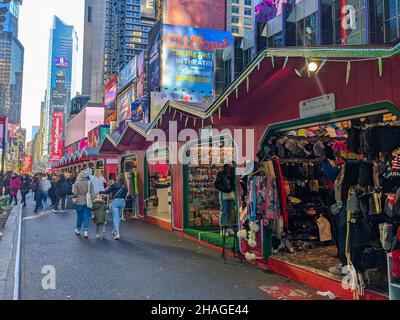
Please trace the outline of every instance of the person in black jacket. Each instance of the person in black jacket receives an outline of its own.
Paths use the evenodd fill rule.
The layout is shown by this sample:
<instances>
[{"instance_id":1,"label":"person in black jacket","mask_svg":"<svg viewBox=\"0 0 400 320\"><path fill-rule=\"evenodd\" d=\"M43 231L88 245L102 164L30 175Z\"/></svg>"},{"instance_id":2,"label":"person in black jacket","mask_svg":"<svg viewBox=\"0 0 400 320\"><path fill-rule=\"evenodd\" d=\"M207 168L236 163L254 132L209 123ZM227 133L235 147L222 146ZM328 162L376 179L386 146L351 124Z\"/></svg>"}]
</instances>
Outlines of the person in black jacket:
<instances>
[{"instance_id":1,"label":"person in black jacket","mask_svg":"<svg viewBox=\"0 0 400 320\"><path fill-rule=\"evenodd\" d=\"M111 194L112 206L111 204L113 218L114 230L113 232L114 240L120 240L120 221L125 208L125 200L128 193L128 189L126 183L124 175L120 174L116 183L115 183L104 192L100 192L100 194Z\"/></svg>"},{"instance_id":2,"label":"person in black jacket","mask_svg":"<svg viewBox=\"0 0 400 320\"><path fill-rule=\"evenodd\" d=\"M54 187L56 198L54 206L53 212L58 212L59 205L61 199L61 212L64 213L66 212L66 198L69 190L69 186L63 174L59 175L59 179L55 182Z\"/></svg>"},{"instance_id":3,"label":"person in black jacket","mask_svg":"<svg viewBox=\"0 0 400 320\"><path fill-rule=\"evenodd\" d=\"M232 226L231 216L234 205L235 199L235 174L233 166L225 164L223 168L217 175L216 179L214 183L215 187L219 192L220 206L221 206L220 215L220 226ZM229 234L233 234L233 231L229 229ZM221 233L222 235L222 228Z\"/></svg>"},{"instance_id":4,"label":"person in black jacket","mask_svg":"<svg viewBox=\"0 0 400 320\"><path fill-rule=\"evenodd\" d=\"M23 207L26 207L26 195L29 194L32 181L32 178L27 174L26 174L22 176L21 179L22 182L20 191L22 199L22 203Z\"/></svg>"}]
</instances>

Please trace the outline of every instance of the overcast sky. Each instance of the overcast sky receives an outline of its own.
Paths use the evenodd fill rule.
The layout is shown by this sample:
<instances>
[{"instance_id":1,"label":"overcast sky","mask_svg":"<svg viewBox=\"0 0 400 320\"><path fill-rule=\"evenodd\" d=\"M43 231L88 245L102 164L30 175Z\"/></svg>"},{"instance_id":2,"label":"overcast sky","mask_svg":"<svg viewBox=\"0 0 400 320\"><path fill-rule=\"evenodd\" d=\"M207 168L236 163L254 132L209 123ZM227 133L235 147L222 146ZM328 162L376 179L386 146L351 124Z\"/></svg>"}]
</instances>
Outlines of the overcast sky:
<instances>
[{"instance_id":1,"label":"overcast sky","mask_svg":"<svg viewBox=\"0 0 400 320\"><path fill-rule=\"evenodd\" d=\"M48 48L50 29L52 24L53 16L56 15L61 18L64 22L75 27L79 40L79 54L78 69L76 73L77 89L81 90L82 66L82 59L84 12L84 0L24 0L21 9L19 25L19 38L25 49L24 74L22 106L22 126L27 129L27 141L31 141L31 127L40 124L40 108L44 95L47 83Z\"/></svg>"}]
</instances>

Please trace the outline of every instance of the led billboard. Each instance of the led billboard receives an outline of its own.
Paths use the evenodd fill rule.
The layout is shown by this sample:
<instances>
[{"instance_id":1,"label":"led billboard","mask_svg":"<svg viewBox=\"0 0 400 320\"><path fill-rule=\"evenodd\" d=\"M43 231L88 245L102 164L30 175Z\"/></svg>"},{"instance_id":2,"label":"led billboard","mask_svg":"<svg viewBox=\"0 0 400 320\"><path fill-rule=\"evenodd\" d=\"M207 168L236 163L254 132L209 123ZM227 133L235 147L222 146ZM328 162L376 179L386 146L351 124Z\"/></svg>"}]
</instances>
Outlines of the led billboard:
<instances>
[{"instance_id":1,"label":"led billboard","mask_svg":"<svg viewBox=\"0 0 400 320\"><path fill-rule=\"evenodd\" d=\"M119 74L118 85L120 90L124 88L133 81L136 77L136 60L137 62L136 55L121 71Z\"/></svg>"},{"instance_id":2,"label":"led billboard","mask_svg":"<svg viewBox=\"0 0 400 320\"><path fill-rule=\"evenodd\" d=\"M52 116L52 133L51 146L50 161L53 163L57 162L62 158L63 154L64 145L63 144L63 128L64 114L61 112L54 112Z\"/></svg>"},{"instance_id":3,"label":"led billboard","mask_svg":"<svg viewBox=\"0 0 400 320\"><path fill-rule=\"evenodd\" d=\"M162 40L161 25L161 21L158 21L153 27L149 35L149 49L148 53L149 57L148 56L149 61L148 80L148 88L150 92L159 90L161 83L161 44Z\"/></svg>"},{"instance_id":4,"label":"led billboard","mask_svg":"<svg viewBox=\"0 0 400 320\"><path fill-rule=\"evenodd\" d=\"M131 87L118 96L117 108L118 114L118 123L120 123L130 119L131 117L131 105L134 100L134 88L132 85Z\"/></svg>"},{"instance_id":5,"label":"led billboard","mask_svg":"<svg viewBox=\"0 0 400 320\"><path fill-rule=\"evenodd\" d=\"M149 123L150 121L150 95L147 93L133 103L131 105L131 118L130 120L135 123Z\"/></svg>"},{"instance_id":6,"label":"led billboard","mask_svg":"<svg viewBox=\"0 0 400 320\"><path fill-rule=\"evenodd\" d=\"M137 57L137 61L136 65L137 69L136 74L137 74L136 83L136 94L137 98L141 98L143 96L145 89L145 58L144 51L142 51Z\"/></svg>"},{"instance_id":7,"label":"led billboard","mask_svg":"<svg viewBox=\"0 0 400 320\"><path fill-rule=\"evenodd\" d=\"M163 57L162 90L167 93L179 95L183 97L181 100L196 102L203 102L207 103L214 94L214 50L227 48L232 45L232 35L230 32L169 25L164 25L163 38Z\"/></svg>"},{"instance_id":8,"label":"led billboard","mask_svg":"<svg viewBox=\"0 0 400 320\"><path fill-rule=\"evenodd\" d=\"M107 124L117 119L116 106L116 100L118 92L117 83L116 79L114 76L105 86L104 97L105 119L105 123Z\"/></svg>"},{"instance_id":9,"label":"led billboard","mask_svg":"<svg viewBox=\"0 0 400 320\"><path fill-rule=\"evenodd\" d=\"M165 24L168 24L182 26L189 26L197 28L202 28L218 30L225 30L226 26L226 0L164 0L164 8L163 19Z\"/></svg>"}]
</instances>

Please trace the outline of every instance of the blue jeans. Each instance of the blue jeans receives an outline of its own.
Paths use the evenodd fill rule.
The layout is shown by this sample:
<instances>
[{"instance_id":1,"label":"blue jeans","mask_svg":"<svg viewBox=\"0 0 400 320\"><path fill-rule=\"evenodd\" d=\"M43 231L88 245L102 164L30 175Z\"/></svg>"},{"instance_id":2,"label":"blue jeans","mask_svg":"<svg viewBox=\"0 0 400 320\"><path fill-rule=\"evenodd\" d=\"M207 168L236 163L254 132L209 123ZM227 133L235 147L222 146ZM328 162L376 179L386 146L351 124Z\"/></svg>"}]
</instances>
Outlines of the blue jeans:
<instances>
[{"instance_id":1,"label":"blue jeans","mask_svg":"<svg viewBox=\"0 0 400 320\"><path fill-rule=\"evenodd\" d=\"M112 201L112 213L113 219L114 229L119 235L120 233L120 221L122 217L123 211L124 213L125 204L125 200L121 198L122 199L117 198Z\"/></svg>"},{"instance_id":2,"label":"blue jeans","mask_svg":"<svg viewBox=\"0 0 400 320\"><path fill-rule=\"evenodd\" d=\"M82 225L83 227L83 231L88 231L89 229L89 225L91 217L91 210L85 205L76 205L77 217L77 229L80 230L82 229Z\"/></svg>"},{"instance_id":3,"label":"blue jeans","mask_svg":"<svg viewBox=\"0 0 400 320\"><path fill-rule=\"evenodd\" d=\"M48 202L47 204L48 196L48 191L42 191L41 194L42 194L43 208L45 210L49 209L48 208Z\"/></svg>"},{"instance_id":4,"label":"blue jeans","mask_svg":"<svg viewBox=\"0 0 400 320\"><path fill-rule=\"evenodd\" d=\"M220 207L221 207L220 214L220 226L232 225L231 216L234 204L234 200L223 200L223 193L221 192L219 193Z\"/></svg>"}]
</instances>

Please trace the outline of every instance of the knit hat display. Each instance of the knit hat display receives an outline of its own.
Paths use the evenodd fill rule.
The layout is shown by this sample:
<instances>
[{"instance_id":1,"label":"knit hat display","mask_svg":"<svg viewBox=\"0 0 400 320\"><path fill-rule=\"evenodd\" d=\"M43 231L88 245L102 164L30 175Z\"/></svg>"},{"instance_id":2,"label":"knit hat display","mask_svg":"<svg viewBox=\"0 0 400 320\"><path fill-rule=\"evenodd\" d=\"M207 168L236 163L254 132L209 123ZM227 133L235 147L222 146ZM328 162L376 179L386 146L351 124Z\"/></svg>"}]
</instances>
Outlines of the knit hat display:
<instances>
[{"instance_id":1,"label":"knit hat display","mask_svg":"<svg viewBox=\"0 0 400 320\"><path fill-rule=\"evenodd\" d=\"M313 150L316 157L320 157L325 158L326 156L325 149L324 145L322 141L317 141L314 145Z\"/></svg>"}]
</instances>

